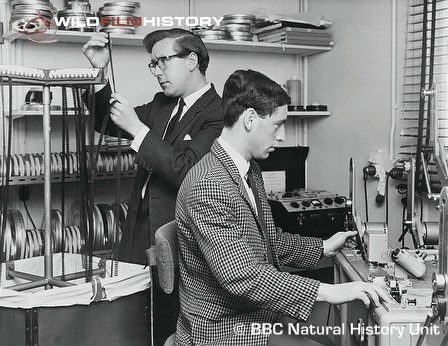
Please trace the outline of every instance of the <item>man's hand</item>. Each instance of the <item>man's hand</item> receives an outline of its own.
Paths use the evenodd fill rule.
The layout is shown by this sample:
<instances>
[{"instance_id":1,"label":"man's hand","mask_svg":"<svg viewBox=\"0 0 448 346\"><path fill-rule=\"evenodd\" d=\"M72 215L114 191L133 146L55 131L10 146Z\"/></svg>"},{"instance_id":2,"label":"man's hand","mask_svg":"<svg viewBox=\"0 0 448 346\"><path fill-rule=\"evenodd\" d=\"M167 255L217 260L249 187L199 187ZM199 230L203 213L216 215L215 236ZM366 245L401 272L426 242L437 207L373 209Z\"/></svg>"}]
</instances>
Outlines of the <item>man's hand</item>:
<instances>
[{"instance_id":1,"label":"man's hand","mask_svg":"<svg viewBox=\"0 0 448 346\"><path fill-rule=\"evenodd\" d=\"M327 240L323 240L323 254L325 257L329 257L333 256L340 251L341 247L348 247L353 248L357 245L352 238L352 237L356 235L357 231L350 231L346 232L342 231L335 234Z\"/></svg>"},{"instance_id":2,"label":"man's hand","mask_svg":"<svg viewBox=\"0 0 448 346\"><path fill-rule=\"evenodd\" d=\"M82 50L83 54L87 57L89 61L94 68L102 68L106 66L109 62L109 52L107 46L108 41L108 37L107 33L102 32L98 32L92 36L88 42L83 46Z\"/></svg>"},{"instance_id":3,"label":"man's hand","mask_svg":"<svg viewBox=\"0 0 448 346\"><path fill-rule=\"evenodd\" d=\"M145 126L139 119L131 104L122 96L117 93L111 94L110 104L111 102L111 119L116 125L130 134L135 137L141 129Z\"/></svg>"},{"instance_id":4,"label":"man's hand","mask_svg":"<svg viewBox=\"0 0 448 346\"><path fill-rule=\"evenodd\" d=\"M390 302L390 299L386 292L380 287L372 283L368 283L359 281L351 282L339 284L333 284L335 285L321 283L318 292L317 301L324 301L333 304L341 304L356 300L358 299L363 301L366 307L369 307L371 301L377 308L380 304L380 299L386 302Z\"/></svg>"}]
</instances>

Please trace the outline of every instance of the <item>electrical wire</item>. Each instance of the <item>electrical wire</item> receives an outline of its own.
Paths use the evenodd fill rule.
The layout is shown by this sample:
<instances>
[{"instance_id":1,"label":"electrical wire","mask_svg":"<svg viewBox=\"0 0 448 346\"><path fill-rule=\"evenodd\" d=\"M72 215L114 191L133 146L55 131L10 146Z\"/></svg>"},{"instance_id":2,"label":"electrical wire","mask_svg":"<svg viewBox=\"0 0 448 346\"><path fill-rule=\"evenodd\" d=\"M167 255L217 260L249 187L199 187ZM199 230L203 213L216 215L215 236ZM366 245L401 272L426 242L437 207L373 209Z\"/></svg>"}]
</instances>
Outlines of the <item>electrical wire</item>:
<instances>
[{"instance_id":1,"label":"electrical wire","mask_svg":"<svg viewBox=\"0 0 448 346\"><path fill-rule=\"evenodd\" d=\"M406 231L405 219L406 215L406 203L403 204L402 215L402 234L404 235ZM402 248L404 248L404 237L402 237Z\"/></svg>"},{"instance_id":2,"label":"electrical wire","mask_svg":"<svg viewBox=\"0 0 448 346\"><path fill-rule=\"evenodd\" d=\"M388 225L388 217L389 212L388 203L388 192L389 188L388 187L389 179L389 175L390 174L386 173L385 194L385 211L386 215L385 217L386 221L386 225Z\"/></svg>"},{"instance_id":3,"label":"electrical wire","mask_svg":"<svg viewBox=\"0 0 448 346\"><path fill-rule=\"evenodd\" d=\"M364 182L364 188L365 204L366 218L366 222L370 221L369 220L368 213L368 204L367 187L367 180L365 177Z\"/></svg>"},{"instance_id":4,"label":"electrical wire","mask_svg":"<svg viewBox=\"0 0 448 346\"><path fill-rule=\"evenodd\" d=\"M30 220L32 224L33 228L33 229L37 229L37 228L29 211L26 203L24 199L23 201L23 204L28 217Z\"/></svg>"},{"instance_id":5,"label":"electrical wire","mask_svg":"<svg viewBox=\"0 0 448 346\"><path fill-rule=\"evenodd\" d=\"M332 308L332 304L329 304L328 312L327 317L326 325L328 326L330 321L331 310Z\"/></svg>"}]
</instances>

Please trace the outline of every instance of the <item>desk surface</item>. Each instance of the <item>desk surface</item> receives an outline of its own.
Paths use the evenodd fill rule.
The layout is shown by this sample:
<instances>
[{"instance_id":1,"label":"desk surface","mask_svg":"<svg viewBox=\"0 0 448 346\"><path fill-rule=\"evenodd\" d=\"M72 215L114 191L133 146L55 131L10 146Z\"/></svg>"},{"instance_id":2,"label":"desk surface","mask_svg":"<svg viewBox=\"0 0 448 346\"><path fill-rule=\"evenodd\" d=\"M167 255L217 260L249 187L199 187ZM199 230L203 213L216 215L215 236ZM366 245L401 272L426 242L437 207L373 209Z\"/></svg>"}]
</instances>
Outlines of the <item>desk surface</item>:
<instances>
[{"instance_id":1,"label":"desk surface","mask_svg":"<svg viewBox=\"0 0 448 346\"><path fill-rule=\"evenodd\" d=\"M340 345L349 346L371 345L388 346L406 346L415 345L420 336L420 328L432 310L431 306L432 292L431 278L433 272L438 272L438 267L435 261L425 261L427 269L423 279L418 279L409 274L407 279L403 279L400 283L408 283L407 292L403 293L401 304L392 298L391 302L382 302L379 308L367 309L362 303L356 302L338 305L341 325L345 325L345 330L349 330L350 326L357 325L361 318L367 327L377 326L381 328L379 334L364 334L360 335L347 333L341 336ZM396 268L393 262L383 267L369 265L363 261L360 256L351 250L344 250L335 256L335 283L340 283L352 281L373 281L388 290L384 279L387 274L394 276L395 273L403 274L403 269ZM437 329L433 328L427 333L424 345L446 345L442 341L444 334L439 332L446 329L443 325L438 325ZM401 329L402 334L394 332ZM428 254L427 258L435 258Z\"/></svg>"}]
</instances>

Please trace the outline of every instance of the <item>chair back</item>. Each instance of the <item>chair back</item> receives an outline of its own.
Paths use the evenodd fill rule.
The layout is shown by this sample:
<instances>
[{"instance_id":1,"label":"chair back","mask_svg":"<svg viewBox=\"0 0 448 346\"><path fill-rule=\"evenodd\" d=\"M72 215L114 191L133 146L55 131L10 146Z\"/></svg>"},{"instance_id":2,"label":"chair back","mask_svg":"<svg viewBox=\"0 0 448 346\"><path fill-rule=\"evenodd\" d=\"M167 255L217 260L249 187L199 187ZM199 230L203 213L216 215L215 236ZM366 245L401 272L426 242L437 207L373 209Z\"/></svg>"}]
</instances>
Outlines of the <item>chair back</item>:
<instances>
[{"instance_id":1,"label":"chair back","mask_svg":"<svg viewBox=\"0 0 448 346\"><path fill-rule=\"evenodd\" d=\"M164 292L168 294L173 292L177 276L178 276L178 242L176 221L174 220L160 227L155 234L155 248L157 267L159 285Z\"/></svg>"}]
</instances>

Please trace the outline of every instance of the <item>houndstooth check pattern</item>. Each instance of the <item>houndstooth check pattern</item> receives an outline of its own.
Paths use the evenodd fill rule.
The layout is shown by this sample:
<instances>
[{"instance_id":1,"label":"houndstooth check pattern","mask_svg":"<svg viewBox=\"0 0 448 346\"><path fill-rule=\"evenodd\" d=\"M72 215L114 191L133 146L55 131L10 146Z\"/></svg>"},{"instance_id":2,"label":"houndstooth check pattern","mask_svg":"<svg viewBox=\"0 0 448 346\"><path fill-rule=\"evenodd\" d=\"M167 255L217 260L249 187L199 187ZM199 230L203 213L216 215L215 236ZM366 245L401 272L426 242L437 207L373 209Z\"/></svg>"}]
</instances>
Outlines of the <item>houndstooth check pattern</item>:
<instances>
[{"instance_id":1,"label":"houndstooth check pattern","mask_svg":"<svg viewBox=\"0 0 448 346\"><path fill-rule=\"evenodd\" d=\"M268 335L250 335L251 323L275 322L278 315L288 316L305 322L311 315L320 282L279 271L280 265L287 265L310 269L314 269L322 255L322 240L285 233L275 227L267 200L259 167L255 162L251 163L264 214L274 258L274 266L268 264L265 241L262 230L235 164L216 140L210 152L195 166L190 170L179 191L176 209L179 243L180 291L181 312L178 320L176 345L262 345L267 343Z\"/></svg>"}]
</instances>

